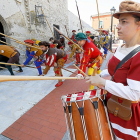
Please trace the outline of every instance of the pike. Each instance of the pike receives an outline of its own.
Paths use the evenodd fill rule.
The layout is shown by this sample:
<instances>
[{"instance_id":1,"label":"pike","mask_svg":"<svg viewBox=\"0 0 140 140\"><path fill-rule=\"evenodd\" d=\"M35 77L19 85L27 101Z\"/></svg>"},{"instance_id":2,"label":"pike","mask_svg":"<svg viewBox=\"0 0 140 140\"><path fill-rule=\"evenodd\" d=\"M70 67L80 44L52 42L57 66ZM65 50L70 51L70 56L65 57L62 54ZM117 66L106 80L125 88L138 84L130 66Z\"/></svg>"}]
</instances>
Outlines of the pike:
<instances>
[{"instance_id":1,"label":"pike","mask_svg":"<svg viewBox=\"0 0 140 140\"><path fill-rule=\"evenodd\" d=\"M98 17L99 24L100 36L101 34L100 22L99 11L98 4L98 0L96 0L97 7ZM112 50L111 50L108 48L104 46L105 48L109 50L109 51L113 53Z\"/></svg>"},{"instance_id":2,"label":"pike","mask_svg":"<svg viewBox=\"0 0 140 140\"><path fill-rule=\"evenodd\" d=\"M59 33L63 35L64 37L75 45L80 49L83 51L84 51L79 45L75 43L70 39L60 32L60 30L59 30L55 27L53 28Z\"/></svg>"},{"instance_id":3,"label":"pike","mask_svg":"<svg viewBox=\"0 0 140 140\"><path fill-rule=\"evenodd\" d=\"M67 69L63 68L61 68L67 71L77 75L77 73L75 73Z\"/></svg>"},{"instance_id":4,"label":"pike","mask_svg":"<svg viewBox=\"0 0 140 140\"><path fill-rule=\"evenodd\" d=\"M0 40L0 42L4 43L12 47L19 49L23 51L26 51L22 49L14 46L6 42Z\"/></svg>"},{"instance_id":5,"label":"pike","mask_svg":"<svg viewBox=\"0 0 140 140\"><path fill-rule=\"evenodd\" d=\"M21 65L17 64L8 63L0 62L0 64L9 65L20 66L21 68ZM37 67L25 66L26 67L32 68L36 68Z\"/></svg>"},{"instance_id":6,"label":"pike","mask_svg":"<svg viewBox=\"0 0 140 140\"><path fill-rule=\"evenodd\" d=\"M0 32L0 35L2 35L9 38L14 40L15 42L29 47L39 49L37 50L41 50L41 48L38 48L34 46L27 44L14 38L4 34Z\"/></svg>"},{"instance_id":7,"label":"pike","mask_svg":"<svg viewBox=\"0 0 140 140\"><path fill-rule=\"evenodd\" d=\"M0 65L0 68L5 69L6 69L8 68L2 67ZM12 71L19 72L15 70L14 70Z\"/></svg>"},{"instance_id":8,"label":"pike","mask_svg":"<svg viewBox=\"0 0 140 140\"><path fill-rule=\"evenodd\" d=\"M0 82L13 81L27 81L42 80L67 80L65 79L70 80L77 80L77 77L51 77L37 76L0 76ZM82 79L84 79L83 77Z\"/></svg>"},{"instance_id":9,"label":"pike","mask_svg":"<svg viewBox=\"0 0 140 140\"><path fill-rule=\"evenodd\" d=\"M77 9L78 14L80 23L81 29L83 34L83 30L81 20L79 10L78 5L76 0L75 0Z\"/></svg>"},{"instance_id":10,"label":"pike","mask_svg":"<svg viewBox=\"0 0 140 140\"><path fill-rule=\"evenodd\" d=\"M85 77L88 77L88 75L86 74L74 64L72 65L76 67L75 68L81 72Z\"/></svg>"}]
</instances>

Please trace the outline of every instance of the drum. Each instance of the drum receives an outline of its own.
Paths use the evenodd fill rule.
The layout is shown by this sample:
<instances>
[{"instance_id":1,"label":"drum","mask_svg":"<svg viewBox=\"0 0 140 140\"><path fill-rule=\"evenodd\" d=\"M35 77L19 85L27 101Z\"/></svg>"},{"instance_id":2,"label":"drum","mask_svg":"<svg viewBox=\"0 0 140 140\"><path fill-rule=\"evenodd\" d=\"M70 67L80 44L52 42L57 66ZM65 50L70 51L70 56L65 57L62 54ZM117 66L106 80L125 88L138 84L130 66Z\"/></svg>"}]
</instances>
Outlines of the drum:
<instances>
[{"instance_id":1,"label":"drum","mask_svg":"<svg viewBox=\"0 0 140 140\"><path fill-rule=\"evenodd\" d=\"M65 114L67 127L69 134L69 139L72 140L114 140L109 120L107 109L104 102L104 93L103 95L104 90L102 89L95 89L97 90L79 92L74 94L69 94L65 96L62 96L63 105Z\"/></svg>"}]
</instances>

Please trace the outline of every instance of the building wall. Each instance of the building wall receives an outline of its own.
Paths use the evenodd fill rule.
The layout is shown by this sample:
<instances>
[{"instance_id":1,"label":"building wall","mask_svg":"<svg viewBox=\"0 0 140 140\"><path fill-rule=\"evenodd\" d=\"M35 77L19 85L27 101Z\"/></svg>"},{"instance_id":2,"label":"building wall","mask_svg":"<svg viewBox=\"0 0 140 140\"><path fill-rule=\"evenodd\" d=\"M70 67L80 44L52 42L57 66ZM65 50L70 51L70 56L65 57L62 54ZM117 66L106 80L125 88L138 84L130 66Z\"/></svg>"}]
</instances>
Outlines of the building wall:
<instances>
[{"instance_id":1,"label":"building wall","mask_svg":"<svg viewBox=\"0 0 140 140\"><path fill-rule=\"evenodd\" d=\"M0 21L3 25L4 31L5 34L17 39L21 41L23 41L26 39L30 39L34 38L40 40L49 41L49 38L53 36L52 31L54 34L53 24L58 25L60 29L63 34L67 35L66 31L65 26L66 25L68 32L69 35L71 35L71 30L76 29L77 31L80 27L79 24L79 20L77 16L73 15L72 13L68 11L68 1L66 0L58 0L60 1L54 0L4 0L0 0ZM45 19L44 18L45 24L39 23L39 21L37 17L36 19L35 5L38 6L42 6L42 8L48 21L49 25L47 23ZM6 38L6 42L11 43L11 44L16 46L25 50L25 46L14 42L14 41L8 38ZM19 50L21 54L20 59L21 57L21 63L25 60L26 56L24 51L20 50ZM92 28L87 24L83 22L82 21L83 27L85 27ZM50 29L49 27L50 24Z\"/></svg>"},{"instance_id":2,"label":"building wall","mask_svg":"<svg viewBox=\"0 0 140 140\"><path fill-rule=\"evenodd\" d=\"M68 10L67 0L59 0L59 2L56 2L56 0L5 0L3 3L3 0L0 0L1 5L0 6L0 21L2 24L4 28L4 33L8 35L21 41L23 41L27 39L35 38L40 40L44 40L48 41L50 37L52 37L53 36L47 23L43 24L37 22L39 21L36 19L35 10L35 5L40 6L42 6L42 8L48 21L53 32L53 24L58 25L60 26L60 30L64 32L65 32L64 25L68 25ZM6 41L18 47L25 49L25 46L15 43L13 40L6 38ZM23 62L25 58L25 52L20 50L22 61Z\"/></svg>"},{"instance_id":3,"label":"building wall","mask_svg":"<svg viewBox=\"0 0 140 140\"><path fill-rule=\"evenodd\" d=\"M109 14L105 15L101 15L100 17L100 21L103 21L103 28L104 30L108 30L111 31L111 15ZM98 16L94 15L96 16L92 16L92 26L95 30L99 29L98 24ZM113 34L115 30L115 38L119 37L118 36L116 26L119 22L118 19L114 18L113 19L113 29L112 27Z\"/></svg>"},{"instance_id":4,"label":"building wall","mask_svg":"<svg viewBox=\"0 0 140 140\"><path fill-rule=\"evenodd\" d=\"M82 32L80 23L79 19L80 18L69 11L68 16L69 14L68 18L69 16L69 33L71 37L72 35L72 30L76 30L77 34L78 32ZM81 21L84 34L87 30L91 31L91 33L95 33L95 30L88 24L82 20Z\"/></svg>"}]
</instances>

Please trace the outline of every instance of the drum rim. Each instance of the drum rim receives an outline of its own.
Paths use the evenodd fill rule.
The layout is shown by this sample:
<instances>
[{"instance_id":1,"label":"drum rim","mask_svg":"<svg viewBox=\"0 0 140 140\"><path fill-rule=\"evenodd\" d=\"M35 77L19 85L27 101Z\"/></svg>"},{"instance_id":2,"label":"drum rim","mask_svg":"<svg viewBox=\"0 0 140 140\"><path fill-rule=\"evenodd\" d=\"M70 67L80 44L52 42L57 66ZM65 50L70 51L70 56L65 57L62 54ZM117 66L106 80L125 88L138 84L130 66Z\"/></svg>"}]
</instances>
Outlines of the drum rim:
<instances>
[{"instance_id":1,"label":"drum rim","mask_svg":"<svg viewBox=\"0 0 140 140\"><path fill-rule=\"evenodd\" d=\"M96 89L94 90L88 91L83 91L75 93L65 95L61 96L61 100L65 103L69 103L78 102L82 101L89 100L96 98L100 98L97 100L101 99L102 101L101 97L105 95L104 94L100 95L102 94L98 95L97 93L93 96L94 95L87 96L90 98L83 97L85 98L80 99L76 99L73 101L67 101L67 99L71 99L72 97L72 95L78 95L76 94L81 93L85 93L90 92L91 94L91 91L96 91L95 90L98 91L101 93L103 89ZM85 96L83 95L79 96L76 96L76 98ZM67 96L71 95L70 97ZM74 96L73 99L75 98Z\"/></svg>"}]
</instances>

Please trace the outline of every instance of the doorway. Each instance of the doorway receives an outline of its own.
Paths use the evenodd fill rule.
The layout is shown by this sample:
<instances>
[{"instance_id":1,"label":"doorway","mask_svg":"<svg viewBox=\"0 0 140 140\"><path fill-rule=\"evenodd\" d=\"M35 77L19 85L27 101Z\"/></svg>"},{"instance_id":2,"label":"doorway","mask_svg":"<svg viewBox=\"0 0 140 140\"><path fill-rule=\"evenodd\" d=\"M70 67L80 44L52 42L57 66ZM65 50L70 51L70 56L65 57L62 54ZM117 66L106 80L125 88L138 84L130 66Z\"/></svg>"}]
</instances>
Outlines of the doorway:
<instances>
[{"instance_id":1,"label":"doorway","mask_svg":"<svg viewBox=\"0 0 140 140\"><path fill-rule=\"evenodd\" d=\"M60 36L58 32L54 29L54 35L56 40L59 40L60 38ZM54 24L52 25L58 29L60 29L59 25L56 25Z\"/></svg>"},{"instance_id":2,"label":"doorway","mask_svg":"<svg viewBox=\"0 0 140 140\"><path fill-rule=\"evenodd\" d=\"M7 62L9 59L10 58L0 55L0 62ZM2 23L0 21L0 32L3 33L4 33L4 29ZM4 36L0 35L0 40L1 40L5 42L6 42L6 40ZM1 64L0 63L0 67L4 67L6 66ZM0 45L4 45L5 44L0 42ZM1 71L2 68L0 68Z\"/></svg>"}]
</instances>

